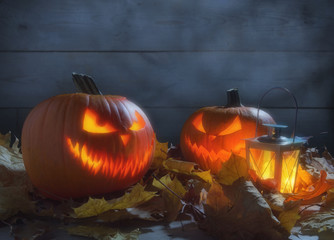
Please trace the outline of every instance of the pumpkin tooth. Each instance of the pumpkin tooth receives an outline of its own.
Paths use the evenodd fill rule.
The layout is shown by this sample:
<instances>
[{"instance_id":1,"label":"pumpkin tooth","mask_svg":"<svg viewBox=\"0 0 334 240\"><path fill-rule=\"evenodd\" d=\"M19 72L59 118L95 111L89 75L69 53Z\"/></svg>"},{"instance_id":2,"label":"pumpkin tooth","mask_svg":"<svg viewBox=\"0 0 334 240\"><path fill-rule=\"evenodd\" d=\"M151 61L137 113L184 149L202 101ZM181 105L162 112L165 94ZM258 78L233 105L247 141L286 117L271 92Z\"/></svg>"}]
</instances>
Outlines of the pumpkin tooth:
<instances>
[{"instance_id":1,"label":"pumpkin tooth","mask_svg":"<svg viewBox=\"0 0 334 240\"><path fill-rule=\"evenodd\" d=\"M81 157L82 165L85 166L86 166L86 165L89 160L89 156L87 154L87 148L86 144L84 145L83 146L81 152Z\"/></svg>"},{"instance_id":2,"label":"pumpkin tooth","mask_svg":"<svg viewBox=\"0 0 334 240\"><path fill-rule=\"evenodd\" d=\"M95 153L94 150L88 148L86 143L82 144L82 145L75 141L67 137L66 140L68 146L73 155L80 161L82 166L86 168L91 174L96 175L100 172L104 175L113 178L123 179L127 177L134 177L144 169L147 165L150 159L154 145L154 139L151 143L145 150L142 157L138 156L120 156L116 158L107 155L106 153L102 152Z\"/></svg>"}]
</instances>

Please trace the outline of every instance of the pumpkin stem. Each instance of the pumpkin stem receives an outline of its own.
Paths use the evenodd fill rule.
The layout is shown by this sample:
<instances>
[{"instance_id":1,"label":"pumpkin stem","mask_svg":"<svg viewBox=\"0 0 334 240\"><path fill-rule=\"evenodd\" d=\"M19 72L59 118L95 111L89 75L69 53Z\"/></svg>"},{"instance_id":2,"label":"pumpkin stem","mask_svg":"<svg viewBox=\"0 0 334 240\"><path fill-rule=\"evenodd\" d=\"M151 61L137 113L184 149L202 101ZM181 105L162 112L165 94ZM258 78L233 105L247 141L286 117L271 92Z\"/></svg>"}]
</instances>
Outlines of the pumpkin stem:
<instances>
[{"instance_id":1,"label":"pumpkin stem","mask_svg":"<svg viewBox=\"0 0 334 240\"><path fill-rule=\"evenodd\" d=\"M239 107L243 106L241 104L239 95L238 90L237 88L235 88L227 90L227 103L225 107Z\"/></svg>"},{"instance_id":2,"label":"pumpkin stem","mask_svg":"<svg viewBox=\"0 0 334 240\"><path fill-rule=\"evenodd\" d=\"M72 74L72 78L78 92L80 92L95 95L102 95L102 94L97 87L93 79L89 76L84 74L80 74L73 72Z\"/></svg>"}]
</instances>

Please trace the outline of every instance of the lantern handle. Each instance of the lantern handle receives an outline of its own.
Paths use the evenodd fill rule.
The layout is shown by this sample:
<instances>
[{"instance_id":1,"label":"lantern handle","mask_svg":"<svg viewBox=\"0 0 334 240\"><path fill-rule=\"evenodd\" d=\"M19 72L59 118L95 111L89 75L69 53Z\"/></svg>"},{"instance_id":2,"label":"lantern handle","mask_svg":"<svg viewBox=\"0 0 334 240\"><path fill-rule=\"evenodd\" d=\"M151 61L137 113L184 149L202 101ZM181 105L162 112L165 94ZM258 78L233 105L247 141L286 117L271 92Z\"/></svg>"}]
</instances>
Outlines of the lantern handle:
<instances>
[{"instance_id":1,"label":"lantern handle","mask_svg":"<svg viewBox=\"0 0 334 240\"><path fill-rule=\"evenodd\" d=\"M293 94L289 89L281 87L273 87L265 92L262 96L258 104L257 111L256 129L255 133L255 137L257 137L258 125L259 115L260 107L264 98L267 94L273 90L281 90L287 93L293 98L295 104L296 112L295 110L295 115L294 126L292 135L293 141L294 144L295 140L295 136L297 124L297 123L298 105L297 100Z\"/></svg>"}]
</instances>

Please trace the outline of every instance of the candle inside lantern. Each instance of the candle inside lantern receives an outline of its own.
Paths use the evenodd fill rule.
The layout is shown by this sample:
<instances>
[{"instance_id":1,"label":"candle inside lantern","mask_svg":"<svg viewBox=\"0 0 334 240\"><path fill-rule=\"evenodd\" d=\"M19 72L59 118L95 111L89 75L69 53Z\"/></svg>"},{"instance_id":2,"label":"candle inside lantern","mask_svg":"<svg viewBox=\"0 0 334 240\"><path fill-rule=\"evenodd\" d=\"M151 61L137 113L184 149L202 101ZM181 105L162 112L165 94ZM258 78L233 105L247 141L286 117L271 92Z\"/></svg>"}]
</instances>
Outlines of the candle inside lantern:
<instances>
[{"instance_id":1,"label":"candle inside lantern","mask_svg":"<svg viewBox=\"0 0 334 240\"><path fill-rule=\"evenodd\" d=\"M297 150L282 152L281 157L273 151L250 148L249 151L249 161L250 169L253 169L259 178L264 180L269 179L275 180L277 185L277 189L282 193L290 193L294 192L294 188L295 184L297 171L298 167L298 162L300 151L299 149ZM282 169L275 169L275 165L276 166ZM276 182L281 178L280 182ZM277 176L275 178L275 172Z\"/></svg>"}]
</instances>

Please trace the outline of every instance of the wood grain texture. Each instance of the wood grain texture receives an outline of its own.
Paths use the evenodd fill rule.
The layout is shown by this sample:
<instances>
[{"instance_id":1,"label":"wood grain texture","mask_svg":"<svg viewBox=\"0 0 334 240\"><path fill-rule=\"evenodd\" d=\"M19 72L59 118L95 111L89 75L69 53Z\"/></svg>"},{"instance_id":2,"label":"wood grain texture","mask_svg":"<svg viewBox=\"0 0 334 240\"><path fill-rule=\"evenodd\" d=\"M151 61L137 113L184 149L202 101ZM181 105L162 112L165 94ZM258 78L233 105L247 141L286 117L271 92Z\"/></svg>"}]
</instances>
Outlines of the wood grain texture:
<instances>
[{"instance_id":1,"label":"wood grain texture","mask_svg":"<svg viewBox=\"0 0 334 240\"><path fill-rule=\"evenodd\" d=\"M30 109L43 100L55 95L75 92L70 76L73 71L92 75L103 93L123 95L143 107L151 119L159 140L177 143L182 124L192 112L203 106L222 105L226 103L226 90L235 87L239 88L242 104L256 106L261 95L272 86L288 87L295 95L301 107L298 124L300 134L318 136L318 143L325 142L334 149L334 40L334 1L328 0L267 0L240 0L228 1L214 0L170 1L156 0L94 0L60 0L54 1L32 0L0 0L0 131L11 129L19 136L23 123ZM280 92L274 92L264 100L264 106L269 106L275 115L283 119L279 122L291 125L293 101Z\"/></svg>"},{"instance_id":2,"label":"wood grain texture","mask_svg":"<svg viewBox=\"0 0 334 240\"><path fill-rule=\"evenodd\" d=\"M112 94L125 96L144 107L195 107L217 105L224 105L226 101L226 90L235 87L239 88L241 100L255 106L264 92L275 85L289 88L296 96L301 107L324 108L334 108L333 97L330 90L334 88L334 53L265 53L261 52L247 53L228 53L212 52L210 53L0 53L0 66L5 66L0 69L0 107L32 107L43 100L55 95L75 92L71 77L71 72L85 73L94 77L100 90L104 94ZM292 100L281 94L273 92L273 94L265 99L265 106L293 106Z\"/></svg>"},{"instance_id":3,"label":"wood grain texture","mask_svg":"<svg viewBox=\"0 0 334 240\"><path fill-rule=\"evenodd\" d=\"M15 51L19 50L30 51L334 51L334 45L333 37L334 27L333 14L334 2L330 0L315 1L311 0L295 1L285 0L281 1L241 0L228 1L214 0L197 0L187 1L171 0L167 1L145 0L134 1L128 0L69 0L46 1L42 0L1 0L0 5L0 51Z\"/></svg>"}]
</instances>

